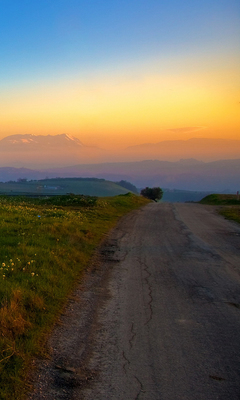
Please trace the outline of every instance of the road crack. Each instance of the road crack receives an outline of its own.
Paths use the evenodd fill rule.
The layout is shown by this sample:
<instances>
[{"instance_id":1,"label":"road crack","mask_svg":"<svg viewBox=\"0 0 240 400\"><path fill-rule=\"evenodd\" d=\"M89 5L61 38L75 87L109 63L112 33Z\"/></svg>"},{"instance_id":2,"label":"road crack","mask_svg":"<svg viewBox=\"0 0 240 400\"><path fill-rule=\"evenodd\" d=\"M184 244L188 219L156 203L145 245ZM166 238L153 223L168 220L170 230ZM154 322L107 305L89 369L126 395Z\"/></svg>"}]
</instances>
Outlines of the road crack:
<instances>
[{"instance_id":1,"label":"road crack","mask_svg":"<svg viewBox=\"0 0 240 400\"><path fill-rule=\"evenodd\" d=\"M152 320L153 314L152 304L153 302L152 291L152 287L150 283L149 278L150 278L152 274L150 272L146 263L142 263L143 267L144 265L144 270L148 275L145 279L146 282L148 287L148 295L150 299L148 303L148 305L150 312L150 316L147 321L146 321L144 325L146 325Z\"/></svg>"},{"instance_id":2,"label":"road crack","mask_svg":"<svg viewBox=\"0 0 240 400\"><path fill-rule=\"evenodd\" d=\"M133 329L134 329L134 323L132 323L131 330L132 337L129 339L130 349L132 349L133 345L134 337L135 339L136 334Z\"/></svg>"},{"instance_id":3,"label":"road crack","mask_svg":"<svg viewBox=\"0 0 240 400\"><path fill-rule=\"evenodd\" d=\"M144 391L143 387L143 384L142 383L137 376L134 375L134 377L137 381L140 386L140 389L136 396L134 400L138 400L141 394L146 392Z\"/></svg>"},{"instance_id":4,"label":"road crack","mask_svg":"<svg viewBox=\"0 0 240 400\"><path fill-rule=\"evenodd\" d=\"M130 365L130 361L129 360L126 356L124 351L122 351L122 354L123 358L125 361L123 365L123 369L126 375L127 375L127 371L126 368L128 364L128 366Z\"/></svg>"}]
</instances>

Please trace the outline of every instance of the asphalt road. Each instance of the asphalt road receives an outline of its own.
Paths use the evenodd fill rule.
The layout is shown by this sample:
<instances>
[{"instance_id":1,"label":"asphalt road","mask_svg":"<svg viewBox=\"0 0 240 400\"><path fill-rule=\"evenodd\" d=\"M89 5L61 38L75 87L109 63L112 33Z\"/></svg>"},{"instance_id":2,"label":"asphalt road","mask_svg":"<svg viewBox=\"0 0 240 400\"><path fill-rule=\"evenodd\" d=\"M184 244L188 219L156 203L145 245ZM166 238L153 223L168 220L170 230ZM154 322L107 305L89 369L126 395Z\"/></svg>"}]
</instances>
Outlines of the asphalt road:
<instances>
[{"instance_id":1,"label":"asphalt road","mask_svg":"<svg viewBox=\"0 0 240 400\"><path fill-rule=\"evenodd\" d=\"M90 271L88 277L76 296L51 340L52 359L40 367L39 379L33 399L136 400L240 400L240 226L226 220L215 212L215 208L194 204L151 204L125 217L112 232L101 250L101 256L95 269Z\"/></svg>"}]
</instances>

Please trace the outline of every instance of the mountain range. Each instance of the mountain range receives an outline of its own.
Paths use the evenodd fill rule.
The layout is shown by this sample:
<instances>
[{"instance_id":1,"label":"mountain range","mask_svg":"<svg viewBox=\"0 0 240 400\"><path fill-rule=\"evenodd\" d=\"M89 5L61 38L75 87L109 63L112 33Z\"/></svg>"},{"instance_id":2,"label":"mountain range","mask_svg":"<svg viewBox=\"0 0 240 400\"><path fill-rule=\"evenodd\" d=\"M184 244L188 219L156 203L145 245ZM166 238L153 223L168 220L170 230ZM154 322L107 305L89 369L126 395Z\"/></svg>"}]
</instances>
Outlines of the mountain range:
<instances>
[{"instance_id":1,"label":"mountain range","mask_svg":"<svg viewBox=\"0 0 240 400\"><path fill-rule=\"evenodd\" d=\"M103 159L106 152L98 147L85 146L80 140L67 134L53 135L36 135L28 134L22 135L18 134L5 137L0 142L0 166L28 167L33 168L38 168L67 165L74 163L85 162L99 162Z\"/></svg>"},{"instance_id":2,"label":"mountain range","mask_svg":"<svg viewBox=\"0 0 240 400\"><path fill-rule=\"evenodd\" d=\"M139 188L147 186L160 186L164 188L205 191L234 192L240 189L240 140L206 139L192 139L184 141L171 141L160 142L156 145L148 144L125 149L117 155L96 147L85 146L79 139L65 134L52 136L34 135L13 135L0 140L0 181L4 182L21 178L32 179L38 179L60 177L87 177L102 178L114 181L124 180L129 181ZM228 155L230 159L215 160L220 151ZM156 159L151 158L148 150L155 151ZM169 153L169 161L164 159ZM138 156L134 158L134 151ZM178 159L171 160L171 156ZM205 161L204 157L211 160ZM122 162L117 162L119 157ZM138 160L140 153L142 158ZM199 156L197 160L195 154Z\"/></svg>"},{"instance_id":3,"label":"mountain range","mask_svg":"<svg viewBox=\"0 0 240 400\"><path fill-rule=\"evenodd\" d=\"M79 139L67 134L45 136L28 134L22 135L18 134L5 137L4 139L0 140L0 167L8 166L15 167L42 168L67 166L77 164L103 163L106 162L127 162L147 160L175 161L192 158L207 162L223 159L235 159L240 158L240 140L212 139L193 138L188 140L182 140L164 141L156 143L148 143L129 147L125 149L117 149L113 151L106 150L99 147L87 146L82 143Z\"/></svg>"},{"instance_id":4,"label":"mountain range","mask_svg":"<svg viewBox=\"0 0 240 400\"><path fill-rule=\"evenodd\" d=\"M152 160L148 160L137 162L109 163L86 165L80 165L52 170L48 172L58 174L58 176L72 176L95 177L107 179L114 181L118 181L122 179L129 181L139 188L147 186L158 186L173 189L217 191L221 192L225 191L234 192L240 189L240 158L232 160L222 160L206 163L191 159L186 159L175 162Z\"/></svg>"},{"instance_id":5,"label":"mountain range","mask_svg":"<svg viewBox=\"0 0 240 400\"><path fill-rule=\"evenodd\" d=\"M8 167L0 168L0 181L4 182L24 178L30 180L59 177L89 177L102 178L112 181L127 180L139 188L147 186L159 186L163 188L200 191L210 191L227 192L231 193L240 190L240 159L230 160L221 160L208 163L200 162L198 160L190 159L176 162L154 160L150 160L138 162L106 163L94 164L81 164L73 166L57 168L51 168L39 170L34 169Z\"/></svg>"},{"instance_id":6,"label":"mountain range","mask_svg":"<svg viewBox=\"0 0 240 400\"><path fill-rule=\"evenodd\" d=\"M74 137L67 134L53 135L46 135L48 136L28 134L23 135L18 134L14 135L8 136L0 140L0 148L9 151L17 151L24 150L37 151L40 149L51 148L61 148L63 145L70 149L78 147L79 148L83 147L82 142L78 139Z\"/></svg>"},{"instance_id":7,"label":"mountain range","mask_svg":"<svg viewBox=\"0 0 240 400\"><path fill-rule=\"evenodd\" d=\"M193 158L205 161L214 161L222 159L233 159L240 158L240 140L217 139L201 138L193 138L188 140L182 140L164 141L156 143L148 143L129 147L125 150L131 154L132 159L138 158L139 160L153 158L155 159L171 161L176 161L182 158Z\"/></svg>"}]
</instances>

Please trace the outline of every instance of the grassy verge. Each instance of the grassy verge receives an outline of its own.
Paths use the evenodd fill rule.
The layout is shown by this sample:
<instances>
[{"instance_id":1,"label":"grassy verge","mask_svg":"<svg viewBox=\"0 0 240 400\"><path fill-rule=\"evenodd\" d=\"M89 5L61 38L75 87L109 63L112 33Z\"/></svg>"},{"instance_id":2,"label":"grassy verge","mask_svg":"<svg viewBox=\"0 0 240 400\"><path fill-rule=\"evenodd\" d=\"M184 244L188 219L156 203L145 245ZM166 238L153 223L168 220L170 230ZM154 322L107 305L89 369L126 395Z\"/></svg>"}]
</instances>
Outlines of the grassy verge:
<instances>
[{"instance_id":1,"label":"grassy verge","mask_svg":"<svg viewBox=\"0 0 240 400\"><path fill-rule=\"evenodd\" d=\"M227 195L217 194L213 194L208 196L207 196L200 201L201 204L205 204L221 206L219 209L219 213L225 217L226 218L234 221L240 223L240 200L238 200L236 195Z\"/></svg>"},{"instance_id":2,"label":"grassy verge","mask_svg":"<svg viewBox=\"0 0 240 400\"><path fill-rule=\"evenodd\" d=\"M218 212L226 218L230 220L232 220L236 222L240 223L240 206L231 206L227 207L224 207Z\"/></svg>"},{"instance_id":3,"label":"grassy verge","mask_svg":"<svg viewBox=\"0 0 240 400\"><path fill-rule=\"evenodd\" d=\"M11 198L0 196L0 399L23 399L28 389L26 378L32 358L43 355L44 343L46 336L51 330L69 295L80 278L94 251L104 234L113 227L116 222L122 215L149 202L141 197L130 194L100 199L84 196L70 196L56 197L44 200L21 198Z\"/></svg>"}]
</instances>

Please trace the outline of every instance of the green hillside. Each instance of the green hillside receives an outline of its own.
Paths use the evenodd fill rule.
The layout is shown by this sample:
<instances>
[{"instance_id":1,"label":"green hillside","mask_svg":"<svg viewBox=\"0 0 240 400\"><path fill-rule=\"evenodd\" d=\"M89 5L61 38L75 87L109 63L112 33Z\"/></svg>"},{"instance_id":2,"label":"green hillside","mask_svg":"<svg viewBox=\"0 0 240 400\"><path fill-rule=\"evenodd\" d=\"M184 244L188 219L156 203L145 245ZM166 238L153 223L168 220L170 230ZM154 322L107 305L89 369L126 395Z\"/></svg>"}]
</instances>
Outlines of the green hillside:
<instances>
[{"instance_id":1,"label":"green hillside","mask_svg":"<svg viewBox=\"0 0 240 400\"><path fill-rule=\"evenodd\" d=\"M237 200L237 195L229 194L210 194L202 199L200 202L201 204L216 205L240 205L240 201L238 198Z\"/></svg>"},{"instance_id":2,"label":"green hillside","mask_svg":"<svg viewBox=\"0 0 240 400\"><path fill-rule=\"evenodd\" d=\"M227 194L212 194L208 196L207 196L200 201L200 204L212 205L213 206L218 206L218 212L222 215L227 219L240 223L240 199L237 195Z\"/></svg>"},{"instance_id":3,"label":"green hillside","mask_svg":"<svg viewBox=\"0 0 240 400\"><path fill-rule=\"evenodd\" d=\"M80 194L101 197L114 196L122 194L126 194L129 190L113 182L102 179L92 178L56 178L52 179L48 179L33 181L21 180L17 182L8 182L4 183L0 182L0 194L7 194L16 195L20 194L25 195L62 195L68 193Z\"/></svg>"}]
</instances>

